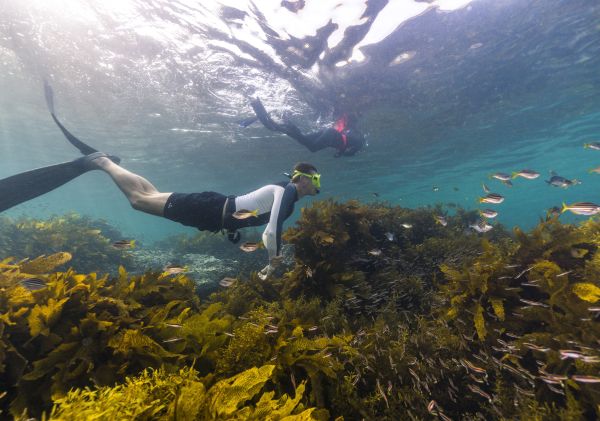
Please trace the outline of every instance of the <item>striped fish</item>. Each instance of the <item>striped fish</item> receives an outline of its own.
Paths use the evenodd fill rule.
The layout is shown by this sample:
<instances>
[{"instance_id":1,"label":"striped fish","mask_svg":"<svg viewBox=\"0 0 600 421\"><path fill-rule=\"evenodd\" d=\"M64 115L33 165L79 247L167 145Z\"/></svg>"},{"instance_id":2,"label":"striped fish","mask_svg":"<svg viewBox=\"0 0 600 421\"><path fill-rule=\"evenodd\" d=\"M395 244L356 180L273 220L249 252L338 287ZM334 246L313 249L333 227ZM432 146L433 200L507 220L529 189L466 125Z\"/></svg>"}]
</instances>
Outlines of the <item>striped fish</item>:
<instances>
[{"instance_id":1,"label":"striped fish","mask_svg":"<svg viewBox=\"0 0 600 421\"><path fill-rule=\"evenodd\" d=\"M482 210L479 210L479 213L482 217L492 219L490 218L495 218L498 214L498 212L490 209L486 209Z\"/></svg>"},{"instance_id":2,"label":"striped fish","mask_svg":"<svg viewBox=\"0 0 600 421\"><path fill-rule=\"evenodd\" d=\"M28 279L21 280L19 281L20 285L27 289L32 291L42 289L46 287L46 283L47 282L42 279L38 278L26 278Z\"/></svg>"},{"instance_id":3,"label":"striped fish","mask_svg":"<svg viewBox=\"0 0 600 421\"><path fill-rule=\"evenodd\" d=\"M594 142L590 143L586 143L584 144L584 148L587 148L596 150L600 150L600 142Z\"/></svg>"},{"instance_id":4,"label":"striped fish","mask_svg":"<svg viewBox=\"0 0 600 421\"><path fill-rule=\"evenodd\" d=\"M491 175L490 174L490 178L494 178L504 182L509 181L510 181L511 176L509 174L500 172L498 172Z\"/></svg>"},{"instance_id":5,"label":"striped fish","mask_svg":"<svg viewBox=\"0 0 600 421\"><path fill-rule=\"evenodd\" d=\"M504 201L504 197L498 194L494 193L489 193L484 197L480 197L479 200L480 203L486 203L499 204L503 202Z\"/></svg>"},{"instance_id":6,"label":"striped fish","mask_svg":"<svg viewBox=\"0 0 600 421\"><path fill-rule=\"evenodd\" d=\"M589 202L578 202L568 205L563 202L562 207L561 214L568 210L575 214L580 215L589 216L594 215L600 212L600 206L596 204Z\"/></svg>"},{"instance_id":7,"label":"striped fish","mask_svg":"<svg viewBox=\"0 0 600 421\"><path fill-rule=\"evenodd\" d=\"M512 178L522 177L528 179L535 179L539 177L541 175L537 172L532 170L524 169L522 170L517 172L513 172L512 174Z\"/></svg>"}]
</instances>

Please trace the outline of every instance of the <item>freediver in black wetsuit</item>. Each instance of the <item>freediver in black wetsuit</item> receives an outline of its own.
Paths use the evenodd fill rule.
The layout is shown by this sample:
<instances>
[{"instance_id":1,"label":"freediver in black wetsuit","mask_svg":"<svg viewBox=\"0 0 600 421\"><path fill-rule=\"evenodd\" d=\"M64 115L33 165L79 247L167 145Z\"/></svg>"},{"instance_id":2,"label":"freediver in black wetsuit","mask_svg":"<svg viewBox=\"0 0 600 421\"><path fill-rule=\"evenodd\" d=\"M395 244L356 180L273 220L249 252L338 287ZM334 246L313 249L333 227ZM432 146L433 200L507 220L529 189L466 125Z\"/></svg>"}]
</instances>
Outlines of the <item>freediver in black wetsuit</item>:
<instances>
[{"instance_id":1,"label":"freediver in black wetsuit","mask_svg":"<svg viewBox=\"0 0 600 421\"><path fill-rule=\"evenodd\" d=\"M312 153L323 149L329 147L333 148L337 150L335 157L346 156L352 156L362 149L366 144L365 136L356 129L352 127L351 120L345 115L337 120L333 128L329 128L306 134L303 134L297 126L288 121L281 123L276 123L269 115L260 100L257 98L250 103L257 117L266 128L270 130L286 134L308 148ZM243 125L248 126L255 119L247 119Z\"/></svg>"}]
</instances>

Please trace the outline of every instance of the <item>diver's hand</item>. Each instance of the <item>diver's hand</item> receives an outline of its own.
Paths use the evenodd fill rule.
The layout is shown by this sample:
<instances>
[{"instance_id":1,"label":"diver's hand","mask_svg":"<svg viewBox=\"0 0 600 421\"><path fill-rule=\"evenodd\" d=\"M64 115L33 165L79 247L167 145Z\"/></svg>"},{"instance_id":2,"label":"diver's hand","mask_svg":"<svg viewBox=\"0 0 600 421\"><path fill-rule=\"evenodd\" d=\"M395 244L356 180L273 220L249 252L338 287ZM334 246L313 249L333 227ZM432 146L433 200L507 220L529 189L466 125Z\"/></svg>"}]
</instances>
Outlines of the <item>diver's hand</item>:
<instances>
[{"instance_id":1,"label":"diver's hand","mask_svg":"<svg viewBox=\"0 0 600 421\"><path fill-rule=\"evenodd\" d=\"M260 272L259 270L258 276L260 279L264 281L268 279L271 274L273 273L275 268L268 264L268 265L264 267Z\"/></svg>"}]
</instances>

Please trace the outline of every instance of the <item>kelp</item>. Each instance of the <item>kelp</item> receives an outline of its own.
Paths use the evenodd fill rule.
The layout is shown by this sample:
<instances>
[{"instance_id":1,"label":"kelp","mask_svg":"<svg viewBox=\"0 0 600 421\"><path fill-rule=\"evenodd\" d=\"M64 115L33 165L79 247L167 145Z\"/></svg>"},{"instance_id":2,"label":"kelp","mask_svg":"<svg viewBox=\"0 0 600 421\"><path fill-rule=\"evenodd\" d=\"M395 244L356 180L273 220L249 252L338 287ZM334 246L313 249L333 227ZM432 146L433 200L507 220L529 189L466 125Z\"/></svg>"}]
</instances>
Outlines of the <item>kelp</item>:
<instances>
[{"instance_id":1,"label":"kelp","mask_svg":"<svg viewBox=\"0 0 600 421\"><path fill-rule=\"evenodd\" d=\"M135 419L140 420L167 419L182 420L208 419L229 420L284 420L288 421L315 420L328 420L328 411L312 408L305 408L300 402L305 389L305 383L300 384L292 397L285 394L274 400L275 392L265 390L266 383L270 380L274 367L268 365L247 370L211 385L205 380L200 378L195 370L188 368L181 369L178 373L168 373L163 369L154 370L146 369L140 376L127 378L126 382L115 386L96 389L82 389L70 391L66 396L55 401L49 420Z\"/></svg>"},{"instance_id":2,"label":"kelp","mask_svg":"<svg viewBox=\"0 0 600 421\"><path fill-rule=\"evenodd\" d=\"M452 215L442 206L410 210L378 203L366 205L356 201L340 203L330 200L314 203L284 236L296 251L294 261L283 269L282 276L263 281L254 273L240 273L233 285L201 299L194 295L193 284L186 276L151 272L133 277L122 268L116 276L77 273L73 270L53 273L42 266L39 277L48 281L48 288L32 291L20 286L21 265L13 259L0 264L0 380L8 395L0 402L16 416L25 410L34 415L53 409L85 412L91 418L112 410L108 400L135 410L138 418L213 419L318 419L341 417L348 420L446 419L598 419L598 390L600 356L597 351L600 282L600 224L592 219L576 227L549 217L528 233L515 229L511 234L499 226L482 236L467 228L477 214L457 209ZM435 222L438 215L445 215L447 227ZM27 397L42 396L38 402Z\"/></svg>"},{"instance_id":3,"label":"kelp","mask_svg":"<svg viewBox=\"0 0 600 421\"><path fill-rule=\"evenodd\" d=\"M122 379L129 374L136 374L147 367L179 367L181 361L186 361L187 356L173 352L165 341L174 336L174 329L165 324L170 321L181 322L191 310L199 307L198 299L193 292L193 283L185 277L168 277L151 273L140 276L129 276L122 268L120 277L111 282L106 275L99 277L94 273L84 275L69 271L49 274L44 277L46 288L30 290L22 286L19 281L23 275L20 271L32 266L28 262L10 265L5 262L0 267L0 303L2 336L0 340L1 388L7 391L12 413L16 415L27 409L34 415L51 404L52 399L62 396L73 387L80 387L92 384L107 385ZM33 260L41 271L45 260L50 267L57 262L51 257ZM204 339L191 332L189 337L202 344ZM190 354L190 361L195 357Z\"/></svg>"},{"instance_id":4,"label":"kelp","mask_svg":"<svg viewBox=\"0 0 600 421\"><path fill-rule=\"evenodd\" d=\"M127 253L111 247L112 242L123 239L122 234L116 229L103 220L96 220L73 213L52 217L47 220L40 220L29 218L12 219L5 217L0 217L0 256L21 259L64 252L70 253L73 257L71 264L81 272L102 271L111 271L119 266L132 267L134 262Z\"/></svg>"}]
</instances>

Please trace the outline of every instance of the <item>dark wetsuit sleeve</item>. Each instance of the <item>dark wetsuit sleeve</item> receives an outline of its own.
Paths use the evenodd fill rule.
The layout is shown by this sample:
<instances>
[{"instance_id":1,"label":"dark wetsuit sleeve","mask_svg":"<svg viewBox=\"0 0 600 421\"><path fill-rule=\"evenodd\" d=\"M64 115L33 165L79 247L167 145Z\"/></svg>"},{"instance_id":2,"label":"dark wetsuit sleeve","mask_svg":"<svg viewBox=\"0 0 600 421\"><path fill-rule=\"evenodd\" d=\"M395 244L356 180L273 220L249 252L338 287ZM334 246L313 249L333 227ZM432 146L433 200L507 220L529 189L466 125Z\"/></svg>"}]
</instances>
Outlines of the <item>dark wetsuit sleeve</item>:
<instances>
[{"instance_id":1,"label":"dark wetsuit sleeve","mask_svg":"<svg viewBox=\"0 0 600 421\"><path fill-rule=\"evenodd\" d=\"M269 254L269 260L281 254L281 238L283 227L283 222L290 216L293 211L297 195L295 186L290 182L283 190L278 191L275 195L270 215L270 220L263 234L263 241Z\"/></svg>"}]
</instances>

